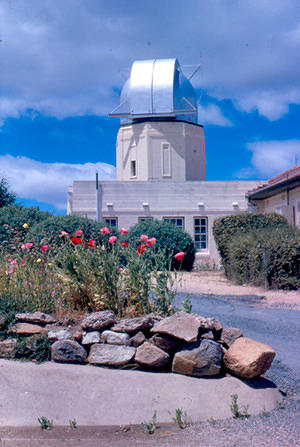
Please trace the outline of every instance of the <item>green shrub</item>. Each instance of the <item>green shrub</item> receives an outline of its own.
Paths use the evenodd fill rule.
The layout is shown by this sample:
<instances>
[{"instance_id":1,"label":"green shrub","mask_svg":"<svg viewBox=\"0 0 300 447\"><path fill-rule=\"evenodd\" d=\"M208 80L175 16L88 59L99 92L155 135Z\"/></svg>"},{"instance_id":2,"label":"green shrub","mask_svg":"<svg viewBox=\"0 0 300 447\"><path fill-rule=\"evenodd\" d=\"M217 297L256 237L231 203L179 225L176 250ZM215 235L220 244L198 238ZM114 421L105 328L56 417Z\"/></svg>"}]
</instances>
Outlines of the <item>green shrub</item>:
<instances>
[{"instance_id":1,"label":"green shrub","mask_svg":"<svg viewBox=\"0 0 300 447\"><path fill-rule=\"evenodd\" d=\"M251 231L246 234L238 234L232 238L228 245L228 257L229 261L227 266L228 276L240 283L250 282L257 285L262 285L267 281L268 285L272 287L288 289L296 289L300 288L300 231L288 225L285 226L265 228L259 231L255 230Z\"/></svg>"},{"instance_id":2,"label":"green shrub","mask_svg":"<svg viewBox=\"0 0 300 447\"><path fill-rule=\"evenodd\" d=\"M19 339L15 350L15 358L20 359L28 360L30 361L34 360L38 363L49 360L51 352L51 343L48 338L46 334L38 334L31 336L27 337L23 337Z\"/></svg>"},{"instance_id":3,"label":"green shrub","mask_svg":"<svg viewBox=\"0 0 300 447\"><path fill-rule=\"evenodd\" d=\"M256 213L241 213L243 214L238 214L221 217L215 220L213 226L213 233L222 261L226 276L230 278L229 244L235 235L248 233L254 230L262 230L265 228L281 228L289 226L286 218L275 213L268 213L264 214Z\"/></svg>"},{"instance_id":4,"label":"green shrub","mask_svg":"<svg viewBox=\"0 0 300 447\"><path fill-rule=\"evenodd\" d=\"M188 233L173 225L173 224L157 220L147 220L137 224L130 228L128 238L131 243L138 245L139 238L141 234L145 234L152 238L156 238L157 241L154 250L163 252L167 260L171 259L171 268L176 269L180 268L189 271L193 268L196 250L195 245L191 237ZM181 262L179 262L174 259L174 255L181 251L185 253L185 256Z\"/></svg>"},{"instance_id":5,"label":"green shrub","mask_svg":"<svg viewBox=\"0 0 300 447\"><path fill-rule=\"evenodd\" d=\"M100 232L100 228L107 226L104 222L97 222L91 219L72 215L73 216L52 216L33 226L27 237L28 241L33 239L38 244L55 241L58 244L62 244L63 238L58 237L62 231L67 232L71 238L77 230L83 230L83 240L95 239L96 243L102 242L105 238ZM115 229L110 228L110 232L113 236L118 233Z\"/></svg>"},{"instance_id":6,"label":"green shrub","mask_svg":"<svg viewBox=\"0 0 300 447\"><path fill-rule=\"evenodd\" d=\"M24 207L20 205L11 205L0 208L0 246L6 247L12 244L12 242L23 239L26 235L28 231L27 229L23 228L23 224L28 224L29 228L30 228L35 224L40 222L50 217L50 213L41 211L36 207Z\"/></svg>"}]
</instances>

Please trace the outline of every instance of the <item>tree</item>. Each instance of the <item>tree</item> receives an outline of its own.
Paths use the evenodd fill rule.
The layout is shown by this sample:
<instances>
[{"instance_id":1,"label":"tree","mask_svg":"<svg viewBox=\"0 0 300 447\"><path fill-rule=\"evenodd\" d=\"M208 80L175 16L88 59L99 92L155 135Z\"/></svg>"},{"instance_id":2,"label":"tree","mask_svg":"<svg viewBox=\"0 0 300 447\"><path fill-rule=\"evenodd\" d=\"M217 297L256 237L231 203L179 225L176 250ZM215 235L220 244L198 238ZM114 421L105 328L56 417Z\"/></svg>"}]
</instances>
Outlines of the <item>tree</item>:
<instances>
[{"instance_id":1,"label":"tree","mask_svg":"<svg viewBox=\"0 0 300 447\"><path fill-rule=\"evenodd\" d=\"M7 181L5 178L1 178L0 183L0 207L1 207L13 204L15 201L16 197L15 193L14 193L9 190L9 186Z\"/></svg>"}]
</instances>

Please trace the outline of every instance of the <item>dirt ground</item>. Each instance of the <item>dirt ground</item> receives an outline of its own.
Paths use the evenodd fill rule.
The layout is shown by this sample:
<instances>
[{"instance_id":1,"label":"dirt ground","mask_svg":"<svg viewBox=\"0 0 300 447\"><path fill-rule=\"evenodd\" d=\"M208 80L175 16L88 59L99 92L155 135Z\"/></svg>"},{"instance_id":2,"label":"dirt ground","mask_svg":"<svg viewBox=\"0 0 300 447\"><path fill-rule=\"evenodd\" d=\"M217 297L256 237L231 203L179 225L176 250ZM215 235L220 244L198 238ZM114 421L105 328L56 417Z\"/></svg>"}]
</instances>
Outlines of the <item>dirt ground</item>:
<instances>
[{"instance_id":1,"label":"dirt ground","mask_svg":"<svg viewBox=\"0 0 300 447\"><path fill-rule=\"evenodd\" d=\"M222 272L216 271L201 271L197 272L182 272L178 277L176 288L178 292L191 293L198 293L220 295L251 295L264 296L266 300L265 303L270 306L279 305L293 308L293 310L300 310L300 291L273 290L247 285L237 285L227 280Z\"/></svg>"}]
</instances>

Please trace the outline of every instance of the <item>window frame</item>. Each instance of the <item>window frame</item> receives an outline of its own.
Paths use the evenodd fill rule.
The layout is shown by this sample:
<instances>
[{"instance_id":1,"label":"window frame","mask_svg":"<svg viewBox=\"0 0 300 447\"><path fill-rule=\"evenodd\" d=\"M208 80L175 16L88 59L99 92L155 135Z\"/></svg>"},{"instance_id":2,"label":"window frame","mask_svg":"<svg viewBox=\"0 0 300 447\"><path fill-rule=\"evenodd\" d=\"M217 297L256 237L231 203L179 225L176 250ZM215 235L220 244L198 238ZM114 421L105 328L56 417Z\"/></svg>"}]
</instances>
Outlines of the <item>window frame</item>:
<instances>
[{"instance_id":1,"label":"window frame","mask_svg":"<svg viewBox=\"0 0 300 447\"><path fill-rule=\"evenodd\" d=\"M104 221L108 227L114 228L118 229L118 217L103 217ZM116 222L116 225L112 225L111 222L113 220L117 221Z\"/></svg>"},{"instance_id":2,"label":"window frame","mask_svg":"<svg viewBox=\"0 0 300 447\"><path fill-rule=\"evenodd\" d=\"M207 252L208 250L208 220L207 216L194 216L193 228L194 240L196 247L197 251L202 252ZM196 220L199 220L199 224L196 225ZM199 231L196 231L196 227L199 227ZM203 227L205 230L203 233L201 230ZM205 244L205 247L201 247L202 244ZM203 220L205 223L204 225L202 222Z\"/></svg>"},{"instance_id":3,"label":"window frame","mask_svg":"<svg viewBox=\"0 0 300 447\"><path fill-rule=\"evenodd\" d=\"M161 219L165 222L167 222L173 224L174 226L183 230L185 229L185 220L184 216L165 216ZM182 220L182 225L178 225L177 222L173 222L170 220L177 220L180 219Z\"/></svg>"}]
</instances>

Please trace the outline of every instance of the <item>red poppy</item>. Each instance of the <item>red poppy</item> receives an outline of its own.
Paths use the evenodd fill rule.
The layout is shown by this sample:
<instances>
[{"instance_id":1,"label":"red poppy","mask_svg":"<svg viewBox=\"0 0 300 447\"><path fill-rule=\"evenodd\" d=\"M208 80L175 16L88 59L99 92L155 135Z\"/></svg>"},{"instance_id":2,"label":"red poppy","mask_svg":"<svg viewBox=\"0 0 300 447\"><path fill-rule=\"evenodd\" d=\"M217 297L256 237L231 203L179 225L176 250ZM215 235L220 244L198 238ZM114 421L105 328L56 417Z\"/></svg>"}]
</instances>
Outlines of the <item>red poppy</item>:
<instances>
[{"instance_id":1,"label":"red poppy","mask_svg":"<svg viewBox=\"0 0 300 447\"><path fill-rule=\"evenodd\" d=\"M138 251L138 255L139 255L143 254L146 247L146 245L144 244L142 244L138 246L137 251Z\"/></svg>"},{"instance_id":2,"label":"red poppy","mask_svg":"<svg viewBox=\"0 0 300 447\"><path fill-rule=\"evenodd\" d=\"M83 232L82 230L78 230L75 232L75 236L78 238L80 238L82 236Z\"/></svg>"},{"instance_id":3,"label":"red poppy","mask_svg":"<svg viewBox=\"0 0 300 447\"><path fill-rule=\"evenodd\" d=\"M150 238L146 241L146 245L149 247L150 247L156 243L156 238Z\"/></svg>"},{"instance_id":4,"label":"red poppy","mask_svg":"<svg viewBox=\"0 0 300 447\"><path fill-rule=\"evenodd\" d=\"M120 246L121 244L121 248L122 246L123 248L128 246L128 241L125 241L121 242Z\"/></svg>"},{"instance_id":5,"label":"red poppy","mask_svg":"<svg viewBox=\"0 0 300 447\"><path fill-rule=\"evenodd\" d=\"M69 239L71 240L70 241L75 245L81 244L84 242L79 238L73 237Z\"/></svg>"},{"instance_id":6,"label":"red poppy","mask_svg":"<svg viewBox=\"0 0 300 447\"><path fill-rule=\"evenodd\" d=\"M185 254L184 252L177 252L179 253L175 254L174 258L178 261L182 260L184 258Z\"/></svg>"},{"instance_id":7,"label":"red poppy","mask_svg":"<svg viewBox=\"0 0 300 447\"><path fill-rule=\"evenodd\" d=\"M128 234L128 230L124 228L121 228L120 233L121 234Z\"/></svg>"},{"instance_id":8,"label":"red poppy","mask_svg":"<svg viewBox=\"0 0 300 447\"><path fill-rule=\"evenodd\" d=\"M140 237L140 241L142 242L146 242L148 240L148 236L144 234L143 233Z\"/></svg>"},{"instance_id":9,"label":"red poppy","mask_svg":"<svg viewBox=\"0 0 300 447\"><path fill-rule=\"evenodd\" d=\"M96 244L95 240L91 239L87 242L87 246L90 248L94 248L96 245Z\"/></svg>"},{"instance_id":10,"label":"red poppy","mask_svg":"<svg viewBox=\"0 0 300 447\"><path fill-rule=\"evenodd\" d=\"M117 237L115 236L110 236L110 239L109 237L108 241L111 245L115 244L115 243L117 239Z\"/></svg>"},{"instance_id":11,"label":"red poppy","mask_svg":"<svg viewBox=\"0 0 300 447\"><path fill-rule=\"evenodd\" d=\"M41 250L42 252L46 252L49 248L49 245L47 244L45 244L41 246Z\"/></svg>"}]
</instances>

